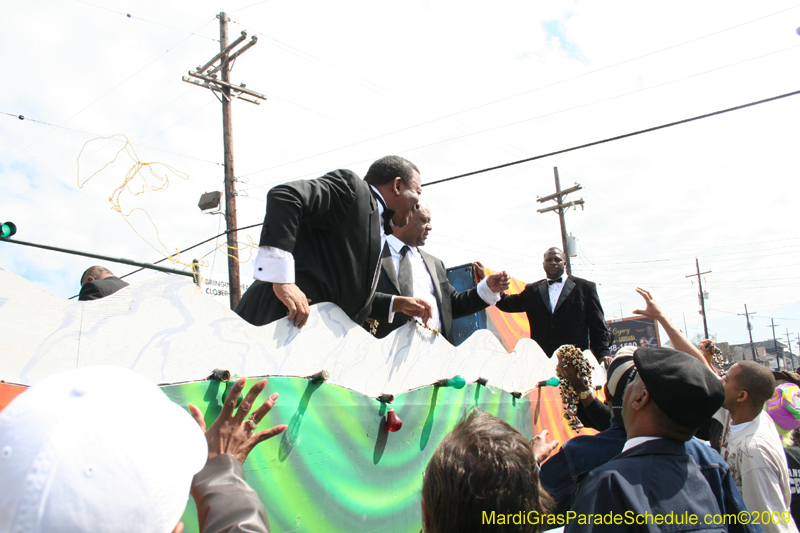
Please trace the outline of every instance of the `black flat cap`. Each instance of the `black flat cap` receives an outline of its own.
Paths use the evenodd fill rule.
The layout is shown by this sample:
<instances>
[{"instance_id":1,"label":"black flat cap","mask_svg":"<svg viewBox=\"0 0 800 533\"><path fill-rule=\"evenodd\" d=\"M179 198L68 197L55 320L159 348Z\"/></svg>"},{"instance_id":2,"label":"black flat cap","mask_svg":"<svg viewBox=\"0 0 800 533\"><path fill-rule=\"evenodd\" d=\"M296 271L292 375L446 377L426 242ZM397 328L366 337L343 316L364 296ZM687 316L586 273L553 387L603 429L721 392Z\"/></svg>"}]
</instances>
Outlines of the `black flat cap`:
<instances>
[{"instance_id":1,"label":"black flat cap","mask_svg":"<svg viewBox=\"0 0 800 533\"><path fill-rule=\"evenodd\" d=\"M675 423L687 428L697 428L706 422L723 404L725 397L724 388L716 375L697 359L683 352L668 348L654 347L641 347L634 352L634 363L640 376L653 400L660 410Z\"/></svg>"}]
</instances>

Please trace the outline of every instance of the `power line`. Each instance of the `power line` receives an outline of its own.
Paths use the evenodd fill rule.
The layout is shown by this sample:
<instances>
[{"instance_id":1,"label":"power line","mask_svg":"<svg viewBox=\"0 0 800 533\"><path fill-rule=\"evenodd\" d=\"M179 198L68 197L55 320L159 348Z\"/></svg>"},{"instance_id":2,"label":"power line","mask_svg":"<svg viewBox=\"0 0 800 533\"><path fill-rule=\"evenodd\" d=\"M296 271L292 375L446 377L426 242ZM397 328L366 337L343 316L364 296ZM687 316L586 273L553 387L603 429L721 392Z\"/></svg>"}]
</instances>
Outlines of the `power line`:
<instances>
[{"instance_id":1,"label":"power line","mask_svg":"<svg viewBox=\"0 0 800 533\"><path fill-rule=\"evenodd\" d=\"M11 116L19 119L74 132L93 137L103 137L102 135L81 130L58 125L44 121L29 118L22 115L17 115L5 112L0 112L0 114ZM170 151L157 148L138 143L130 143L134 146L160 152L187 158L220 166L223 164L221 163L193 156L177 152ZM179 123L179 121L160 132L160 134L165 132ZM135 128L143 122L143 121L127 131ZM180 121L184 120L189 117L185 117ZM206 107L207 104L202 107Z\"/></svg>"},{"instance_id":2,"label":"power line","mask_svg":"<svg viewBox=\"0 0 800 533\"><path fill-rule=\"evenodd\" d=\"M230 13L232 13L244 10L270 1L272 0L261 0L261 1L251 4L247 6L230 11Z\"/></svg>"},{"instance_id":3,"label":"power line","mask_svg":"<svg viewBox=\"0 0 800 533\"><path fill-rule=\"evenodd\" d=\"M92 106L109 94L124 84L159 60L165 55L175 48L179 46L193 35L215 20L211 19L193 33L183 39L150 62L126 78L68 118L59 125L46 133L13 155L2 162L0 166L4 165L9 161L15 158L46 137L56 129L61 127Z\"/></svg>"},{"instance_id":4,"label":"power line","mask_svg":"<svg viewBox=\"0 0 800 533\"><path fill-rule=\"evenodd\" d=\"M90 3L84 0L74 0L80 3L93 7L122 15L130 19L138 20L170 29L202 38L217 42L218 42L218 39L201 35L196 35L196 32L192 32L183 29L170 26L166 24L132 15L133 14L118 11L102 6Z\"/></svg>"},{"instance_id":5,"label":"power line","mask_svg":"<svg viewBox=\"0 0 800 533\"><path fill-rule=\"evenodd\" d=\"M263 225L263 223L260 223L225 231L214 236L182 250L173 255L179 255L200 246L218 238L227 235L232 232L241 231ZM141 271L145 268L141 268L119 277L121 279ZM173 256L165 257L157 261L153 262L153 264L158 264L169 259Z\"/></svg>"},{"instance_id":6,"label":"power line","mask_svg":"<svg viewBox=\"0 0 800 533\"><path fill-rule=\"evenodd\" d=\"M613 137L539 155L533 157L515 161L455 176L422 184L422 187L446 182L508 167L573 151L631 137L711 117L774 101L799 94L800 90L741 105L681 120Z\"/></svg>"},{"instance_id":7,"label":"power line","mask_svg":"<svg viewBox=\"0 0 800 533\"><path fill-rule=\"evenodd\" d=\"M285 163L245 174L250 176L317 157L379 139L447 119L492 105L585 77L653 55L673 49L756 22L782 13L800 7L800 4L788 8L699 37L628 59L568 78L488 102L463 110L369 138ZM774 52L700 73L647 88L645 90L661 86L686 79L762 57L794 48L794 46ZM298 49L297 51L334 68L338 68ZM632 93L627 93L599 101L600 102L609 100ZM571 110L576 108L569 108L555 113ZM633 93L642 92L638 90ZM590 105L596 102L583 105Z\"/></svg>"}]
</instances>

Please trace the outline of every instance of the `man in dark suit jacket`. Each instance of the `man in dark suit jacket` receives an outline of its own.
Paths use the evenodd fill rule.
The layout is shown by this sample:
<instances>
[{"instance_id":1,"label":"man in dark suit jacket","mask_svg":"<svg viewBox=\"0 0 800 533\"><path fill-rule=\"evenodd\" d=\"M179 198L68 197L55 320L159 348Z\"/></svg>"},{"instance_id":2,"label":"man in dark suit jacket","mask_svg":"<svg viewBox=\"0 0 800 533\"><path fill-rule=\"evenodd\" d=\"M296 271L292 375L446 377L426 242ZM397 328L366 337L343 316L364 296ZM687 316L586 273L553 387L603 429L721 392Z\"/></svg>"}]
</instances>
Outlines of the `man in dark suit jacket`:
<instances>
[{"instance_id":1,"label":"man in dark suit jacket","mask_svg":"<svg viewBox=\"0 0 800 533\"><path fill-rule=\"evenodd\" d=\"M81 280L81 288L78 300L83 301L96 300L108 296L129 285L128 283L115 276L109 269L101 266L92 266L83 273Z\"/></svg>"},{"instance_id":2,"label":"man in dark suit jacket","mask_svg":"<svg viewBox=\"0 0 800 533\"><path fill-rule=\"evenodd\" d=\"M395 231L387 240L382 254L379 280L370 318L378 323L375 335L381 339L413 318L404 312L406 297L422 298L433 304L430 326L439 330L440 334L453 344L452 319L478 312L499 300L499 293L508 288L508 275L504 272L499 272L482 280L476 288L457 293L448 280L443 262L420 249L424 245L431 228L431 214L428 206L421 206L413 215L408 225ZM403 287L401 282L404 247L410 270L409 286ZM371 324L364 324L365 328L369 330Z\"/></svg>"},{"instance_id":3,"label":"man in dark suit jacket","mask_svg":"<svg viewBox=\"0 0 800 533\"><path fill-rule=\"evenodd\" d=\"M548 358L563 344L572 344L584 350L589 348L600 363L611 354L609 348L613 337L605 321L603 310L599 300L595 284L586 280L565 274L565 256L559 248L550 248L545 252L543 266L548 278L527 285L523 292L513 295L503 295L496 307L505 312L527 312L532 339L537 342Z\"/></svg>"},{"instance_id":4,"label":"man in dark suit jacket","mask_svg":"<svg viewBox=\"0 0 800 533\"><path fill-rule=\"evenodd\" d=\"M309 315L309 303L334 302L358 324L368 316L377 278L377 267L386 231L406 225L418 203L421 192L421 181L418 169L413 163L397 156L387 156L373 163L363 181L350 170L335 170L318 179L298 181L276 186L268 192L266 212L254 274L256 279L243 296L235 312L253 325L263 325L287 316L299 328L305 324ZM415 306L419 314L425 314L425 305Z\"/></svg>"}]
</instances>

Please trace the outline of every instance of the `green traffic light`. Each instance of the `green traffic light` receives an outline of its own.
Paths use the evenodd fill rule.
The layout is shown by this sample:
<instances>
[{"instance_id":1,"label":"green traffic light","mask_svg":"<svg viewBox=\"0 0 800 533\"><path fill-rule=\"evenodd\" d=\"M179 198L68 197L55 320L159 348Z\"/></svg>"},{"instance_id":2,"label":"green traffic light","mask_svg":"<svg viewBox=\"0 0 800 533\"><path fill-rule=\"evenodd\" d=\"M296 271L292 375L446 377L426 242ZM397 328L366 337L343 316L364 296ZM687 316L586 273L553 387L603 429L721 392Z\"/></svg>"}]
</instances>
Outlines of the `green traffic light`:
<instances>
[{"instance_id":1,"label":"green traffic light","mask_svg":"<svg viewBox=\"0 0 800 533\"><path fill-rule=\"evenodd\" d=\"M17 229L15 224L11 222L4 222L0 227L0 238L8 238L14 235Z\"/></svg>"}]
</instances>

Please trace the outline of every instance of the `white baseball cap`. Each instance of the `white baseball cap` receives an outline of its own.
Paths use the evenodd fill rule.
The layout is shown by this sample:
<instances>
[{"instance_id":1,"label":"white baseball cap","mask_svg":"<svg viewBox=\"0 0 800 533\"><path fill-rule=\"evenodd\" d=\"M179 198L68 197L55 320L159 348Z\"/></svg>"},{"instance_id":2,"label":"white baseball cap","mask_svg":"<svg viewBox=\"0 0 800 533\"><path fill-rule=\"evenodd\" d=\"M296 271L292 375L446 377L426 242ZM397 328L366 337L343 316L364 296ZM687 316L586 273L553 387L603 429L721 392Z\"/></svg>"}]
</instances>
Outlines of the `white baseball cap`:
<instances>
[{"instance_id":1,"label":"white baseball cap","mask_svg":"<svg viewBox=\"0 0 800 533\"><path fill-rule=\"evenodd\" d=\"M180 519L187 503L192 478L205 464L208 452L206 439L191 415L168 398L159 388L137 373L120 367L93 366L50 376L15 398L0 414L0 531L12 533L102 533L170 533Z\"/></svg>"}]
</instances>

